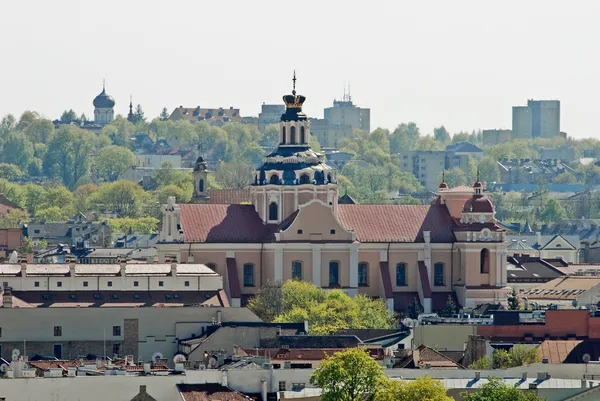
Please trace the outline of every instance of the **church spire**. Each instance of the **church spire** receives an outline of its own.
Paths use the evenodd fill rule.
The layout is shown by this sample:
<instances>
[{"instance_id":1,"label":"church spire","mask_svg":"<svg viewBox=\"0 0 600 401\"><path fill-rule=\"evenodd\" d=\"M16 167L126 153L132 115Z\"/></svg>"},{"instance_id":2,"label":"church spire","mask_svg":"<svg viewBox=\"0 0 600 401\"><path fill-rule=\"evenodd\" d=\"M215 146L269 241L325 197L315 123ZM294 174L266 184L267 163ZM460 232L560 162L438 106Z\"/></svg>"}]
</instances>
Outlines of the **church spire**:
<instances>
[{"instance_id":1,"label":"church spire","mask_svg":"<svg viewBox=\"0 0 600 401\"><path fill-rule=\"evenodd\" d=\"M131 94L130 97L129 111L127 119L132 123L134 122L135 118L133 111L132 96Z\"/></svg>"}]
</instances>

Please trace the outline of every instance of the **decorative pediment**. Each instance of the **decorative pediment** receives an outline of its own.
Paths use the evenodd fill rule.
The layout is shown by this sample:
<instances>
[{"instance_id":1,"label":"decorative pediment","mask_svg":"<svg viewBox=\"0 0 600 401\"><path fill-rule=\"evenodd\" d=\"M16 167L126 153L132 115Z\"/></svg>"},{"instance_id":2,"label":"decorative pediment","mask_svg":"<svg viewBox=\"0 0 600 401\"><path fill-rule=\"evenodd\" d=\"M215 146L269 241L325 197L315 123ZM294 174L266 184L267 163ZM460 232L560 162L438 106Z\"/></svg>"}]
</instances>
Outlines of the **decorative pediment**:
<instances>
[{"instance_id":1,"label":"decorative pediment","mask_svg":"<svg viewBox=\"0 0 600 401\"><path fill-rule=\"evenodd\" d=\"M337 219L332 206L320 200L314 199L305 204L300 206L295 218L287 228L276 234L277 241L312 242L318 241L337 242L353 242L356 236L354 232L349 231L344 228Z\"/></svg>"}]
</instances>

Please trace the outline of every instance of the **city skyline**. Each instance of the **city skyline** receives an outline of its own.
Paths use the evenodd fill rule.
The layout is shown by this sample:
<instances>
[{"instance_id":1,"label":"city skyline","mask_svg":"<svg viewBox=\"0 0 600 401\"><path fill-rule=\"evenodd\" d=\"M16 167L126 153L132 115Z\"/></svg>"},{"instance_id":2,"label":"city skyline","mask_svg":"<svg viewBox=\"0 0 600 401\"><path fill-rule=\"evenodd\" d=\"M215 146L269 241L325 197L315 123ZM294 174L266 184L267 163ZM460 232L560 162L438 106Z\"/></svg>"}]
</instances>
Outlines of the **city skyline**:
<instances>
[{"instance_id":1,"label":"city skyline","mask_svg":"<svg viewBox=\"0 0 600 401\"><path fill-rule=\"evenodd\" d=\"M148 117L156 117L165 105L170 112L176 107L240 107L243 116L258 115L262 103L281 103L281 94L290 91L292 71L298 72L298 91L311 99L305 111L313 117L322 117L322 110L342 95L344 85L351 84L354 104L372 109L372 129L380 126L391 129L401 122L415 121L426 135L436 126L444 125L452 133L477 129L510 128L512 106L523 104L528 99L557 99L561 101L561 130L578 139L595 135L595 95L600 85L594 78L600 61L585 45L586 38L599 37L600 29L593 19L600 9L600 5L587 0L577 9L557 1L505 2L493 9L471 0L450 4L391 4L375 1L367 8L357 4L339 2L317 3L283 3L266 0L259 5L233 0L225 9L183 2L163 7L157 1L120 3L108 0L101 5L64 0L59 15L50 21L46 15L56 15L56 5L34 0L26 3L8 4L5 13L12 15L0 29L0 35L13 40L2 43L2 50L11 57L1 78L0 114L19 114L25 110L36 110L48 119L58 118L65 108L93 116L91 101L101 90L102 80L106 78L108 92L116 99L116 112L126 116L130 93L135 104L141 104ZM300 45L309 56L299 57L289 50ZM207 14L221 13L224 18L202 18Z\"/></svg>"}]
</instances>

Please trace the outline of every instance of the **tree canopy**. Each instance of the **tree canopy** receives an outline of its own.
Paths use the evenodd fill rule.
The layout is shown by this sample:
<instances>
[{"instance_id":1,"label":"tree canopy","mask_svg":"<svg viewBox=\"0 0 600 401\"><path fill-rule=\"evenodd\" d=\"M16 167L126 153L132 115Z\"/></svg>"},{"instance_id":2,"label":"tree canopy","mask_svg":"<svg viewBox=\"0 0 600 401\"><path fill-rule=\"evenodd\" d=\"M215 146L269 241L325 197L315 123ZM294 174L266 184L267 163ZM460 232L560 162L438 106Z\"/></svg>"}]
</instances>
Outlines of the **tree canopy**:
<instances>
[{"instance_id":1,"label":"tree canopy","mask_svg":"<svg viewBox=\"0 0 600 401\"><path fill-rule=\"evenodd\" d=\"M499 378L489 378L488 382L484 384L475 391L470 393L462 393L462 401L543 401L547 400L543 397L539 396L534 392L519 389L506 384Z\"/></svg>"},{"instance_id":2,"label":"tree canopy","mask_svg":"<svg viewBox=\"0 0 600 401\"><path fill-rule=\"evenodd\" d=\"M388 311L384 302L379 299L374 299L361 295L352 298L340 290L325 291L308 282L293 280L289 280L282 284L269 282L260 289L256 297L250 300L249 308L265 321L286 322L299 322L308 321L310 332L314 334L328 334L337 332L343 329L379 328L392 328L398 326L394 316Z\"/></svg>"}]
</instances>

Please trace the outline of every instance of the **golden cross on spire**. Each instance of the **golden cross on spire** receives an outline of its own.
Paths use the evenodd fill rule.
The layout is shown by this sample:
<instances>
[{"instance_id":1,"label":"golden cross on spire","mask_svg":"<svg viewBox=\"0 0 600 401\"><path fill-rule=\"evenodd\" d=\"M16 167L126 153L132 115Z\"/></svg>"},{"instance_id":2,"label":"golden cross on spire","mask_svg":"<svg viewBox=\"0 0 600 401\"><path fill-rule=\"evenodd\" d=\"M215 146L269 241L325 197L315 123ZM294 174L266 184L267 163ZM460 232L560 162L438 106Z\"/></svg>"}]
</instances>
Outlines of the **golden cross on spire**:
<instances>
[{"instance_id":1,"label":"golden cross on spire","mask_svg":"<svg viewBox=\"0 0 600 401\"><path fill-rule=\"evenodd\" d=\"M292 93L295 97L296 93L295 87L296 85L296 74L294 69L293 80L293 89Z\"/></svg>"}]
</instances>

